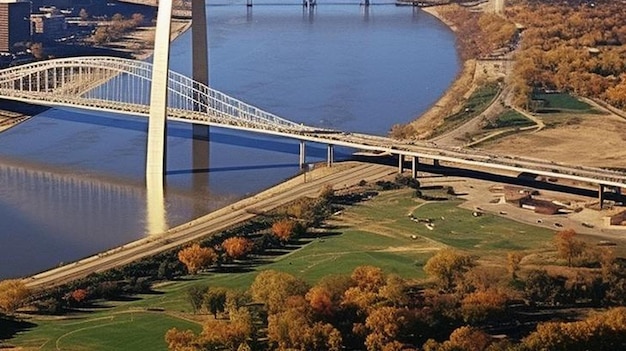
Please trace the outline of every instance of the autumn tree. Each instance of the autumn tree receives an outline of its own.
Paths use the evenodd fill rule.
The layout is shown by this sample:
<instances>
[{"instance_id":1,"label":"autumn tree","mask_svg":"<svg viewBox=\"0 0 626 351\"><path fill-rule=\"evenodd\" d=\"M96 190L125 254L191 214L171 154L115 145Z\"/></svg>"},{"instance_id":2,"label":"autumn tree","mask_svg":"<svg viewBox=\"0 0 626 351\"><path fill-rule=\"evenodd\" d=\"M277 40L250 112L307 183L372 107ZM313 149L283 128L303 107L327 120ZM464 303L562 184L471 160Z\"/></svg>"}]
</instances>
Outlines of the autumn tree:
<instances>
[{"instance_id":1,"label":"autumn tree","mask_svg":"<svg viewBox=\"0 0 626 351\"><path fill-rule=\"evenodd\" d=\"M271 231L272 229L272 234L280 240L284 242L289 241L294 234L296 226L296 222L292 220L288 219L282 219L275 222L272 226Z\"/></svg>"},{"instance_id":2,"label":"autumn tree","mask_svg":"<svg viewBox=\"0 0 626 351\"><path fill-rule=\"evenodd\" d=\"M371 311L366 320L365 325L368 329L369 333L366 338L365 344L368 351L376 351L385 349L393 345L403 346L397 339L402 333L403 328L405 328L409 321L406 309L393 307L384 306L375 309ZM399 351L401 348L397 348Z\"/></svg>"},{"instance_id":3,"label":"autumn tree","mask_svg":"<svg viewBox=\"0 0 626 351\"><path fill-rule=\"evenodd\" d=\"M199 351L201 350L200 346L197 341L197 337L193 331L189 330L179 330L176 328L172 328L167 331L165 335L165 340L168 346L168 351Z\"/></svg>"},{"instance_id":4,"label":"autumn tree","mask_svg":"<svg viewBox=\"0 0 626 351\"><path fill-rule=\"evenodd\" d=\"M270 313L275 313L283 309L286 300L291 296L304 296L308 290L307 284L302 280L290 274L272 270L266 270L258 274L255 279L250 288L251 295L253 300L259 302L264 303Z\"/></svg>"},{"instance_id":5,"label":"autumn tree","mask_svg":"<svg viewBox=\"0 0 626 351\"><path fill-rule=\"evenodd\" d=\"M492 288L485 290L479 290L471 293L465 296L462 301L461 310L464 320L468 323L473 324L493 319L505 311L508 298L507 294L500 289Z\"/></svg>"},{"instance_id":6,"label":"autumn tree","mask_svg":"<svg viewBox=\"0 0 626 351\"><path fill-rule=\"evenodd\" d=\"M555 234L554 243L557 250L558 256L567 260L569 266L571 267L573 259L579 257L584 252L585 244L584 242L575 238L576 232L572 229L566 229Z\"/></svg>"},{"instance_id":7,"label":"autumn tree","mask_svg":"<svg viewBox=\"0 0 626 351\"><path fill-rule=\"evenodd\" d=\"M305 298L309 303L313 311L319 315L325 317L332 317L335 313L341 309L341 304L345 291L353 285L353 281L349 276L341 275L331 275L323 278L305 294Z\"/></svg>"},{"instance_id":8,"label":"autumn tree","mask_svg":"<svg viewBox=\"0 0 626 351\"><path fill-rule=\"evenodd\" d=\"M436 278L443 290L448 292L453 290L456 286L458 280L470 269L476 265L476 258L472 257L472 256L460 253L452 249L443 249L438 252L425 263L424 270L427 274Z\"/></svg>"},{"instance_id":9,"label":"autumn tree","mask_svg":"<svg viewBox=\"0 0 626 351\"><path fill-rule=\"evenodd\" d=\"M300 296L291 296L285 302L285 308L280 312L273 314L268 317L268 326L267 331L268 339L273 346L280 350L324 351L329 350L338 351L342 349L342 340L341 333L329 323L317 322L313 321L311 308L307 301Z\"/></svg>"},{"instance_id":10,"label":"autumn tree","mask_svg":"<svg viewBox=\"0 0 626 351\"><path fill-rule=\"evenodd\" d=\"M544 270L533 270L528 273L528 275L524 283L524 294L531 304L541 304L554 305L565 302L567 299L567 295L565 287L566 278L558 276L552 276Z\"/></svg>"},{"instance_id":11,"label":"autumn tree","mask_svg":"<svg viewBox=\"0 0 626 351\"><path fill-rule=\"evenodd\" d=\"M486 333L476 328L468 326L464 326L454 330L451 334L448 340L442 343L438 343L432 339L430 339L424 344L423 349L426 351L482 351L487 350L489 346L492 342L492 338Z\"/></svg>"},{"instance_id":12,"label":"autumn tree","mask_svg":"<svg viewBox=\"0 0 626 351\"><path fill-rule=\"evenodd\" d=\"M574 351L581 350L593 350L606 351L622 349L624 344L626 344L626 307L619 307L607 311L603 313L593 315L582 321L570 322L551 322L543 323L538 325L536 331L532 333L522 340L523 347L529 350L570 350Z\"/></svg>"},{"instance_id":13,"label":"autumn tree","mask_svg":"<svg viewBox=\"0 0 626 351\"><path fill-rule=\"evenodd\" d=\"M385 286L386 280L382 269L372 266L360 266L355 268L351 275L351 278L355 285L345 291L342 304L355 306L362 311L366 311L373 307L374 303L381 299L380 293L381 289Z\"/></svg>"},{"instance_id":14,"label":"autumn tree","mask_svg":"<svg viewBox=\"0 0 626 351\"><path fill-rule=\"evenodd\" d=\"M223 241L221 245L225 252L230 258L234 259L238 259L243 258L249 254L254 248L253 244L251 240L243 237L231 237Z\"/></svg>"},{"instance_id":15,"label":"autumn tree","mask_svg":"<svg viewBox=\"0 0 626 351\"><path fill-rule=\"evenodd\" d=\"M212 320L206 321L203 325L203 330L199 336L205 350L223 350L236 351L242 345L246 345L248 340L251 336L253 331L252 318L248 310L240 309L237 314L227 321L223 320Z\"/></svg>"},{"instance_id":16,"label":"autumn tree","mask_svg":"<svg viewBox=\"0 0 626 351\"><path fill-rule=\"evenodd\" d=\"M517 274L520 268L520 263L523 257L523 254L519 252L509 252L507 255L507 270L510 276L513 280L517 279Z\"/></svg>"},{"instance_id":17,"label":"autumn tree","mask_svg":"<svg viewBox=\"0 0 626 351\"><path fill-rule=\"evenodd\" d=\"M14 313L16 309L20 307L30 295L30 291L22 281L18 279L11 279L9 280L0 281L0 313L9 314Z\"/></svg>"},{"instance_id":18,"label":"autumn tree","mask_svg":"<svg viewBox=\"0 0 626 351\"><path fill-rule=\"evenodd\" d=\"M183 249L178 252L178 257L179 261L183 263L187 268L189 274L195 274L201 269L209 266L213 264L218 260L218 256L214 250L210 248L205 248L196 243L188 247Z\"/></svg>"}]
</instances>

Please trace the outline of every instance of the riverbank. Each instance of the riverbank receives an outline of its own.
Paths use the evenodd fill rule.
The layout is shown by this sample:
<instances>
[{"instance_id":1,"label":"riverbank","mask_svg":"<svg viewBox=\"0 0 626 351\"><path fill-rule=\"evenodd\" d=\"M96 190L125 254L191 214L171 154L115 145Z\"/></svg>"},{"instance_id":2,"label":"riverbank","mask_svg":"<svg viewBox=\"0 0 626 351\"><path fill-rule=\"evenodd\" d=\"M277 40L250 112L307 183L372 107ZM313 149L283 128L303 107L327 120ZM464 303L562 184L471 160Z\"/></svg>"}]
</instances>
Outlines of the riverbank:
<instances>
[{"instance_id":1,"label":"riverbank","mask_svg":"<svg viewBox=\"0 0 626 351\"><path fill-rule=\"evenodd\" d=\"M431 137L434 130L444 123L444 118L459 111L463 104L463 98L469 95L476 87L475 80L476 64L476 60L468 60L463 62L463 66L457 77L451 85L439 99L425 112L413 121L409 123L416 131L416 139L427 139ZM458 36L458 28L452 23L444 18L439 10L440 6L421 7L421 10L435 17L446 25Z\"/></svg>"}]
</instances>

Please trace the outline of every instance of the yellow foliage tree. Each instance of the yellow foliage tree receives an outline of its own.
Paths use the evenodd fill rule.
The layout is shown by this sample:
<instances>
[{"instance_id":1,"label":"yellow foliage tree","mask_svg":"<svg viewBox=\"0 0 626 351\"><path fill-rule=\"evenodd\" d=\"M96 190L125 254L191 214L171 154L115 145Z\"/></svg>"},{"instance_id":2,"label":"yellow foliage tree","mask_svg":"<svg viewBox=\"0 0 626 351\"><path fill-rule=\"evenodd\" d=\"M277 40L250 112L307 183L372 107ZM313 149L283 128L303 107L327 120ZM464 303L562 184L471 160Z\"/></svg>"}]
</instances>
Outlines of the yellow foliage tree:
<instances>
[{"instance_id":1,"label":"yellow foliage tree","mask_svg":"<svg viewBox=\"0 0 626 351\"><path fill-rule=\"evenodd\" d=\"M21 306L30 294L29 290L21 280L17 279L8 280L0 281L0 312L7 314L11 314L15 312L15 310Z\"/></svg>"}]
</instances>

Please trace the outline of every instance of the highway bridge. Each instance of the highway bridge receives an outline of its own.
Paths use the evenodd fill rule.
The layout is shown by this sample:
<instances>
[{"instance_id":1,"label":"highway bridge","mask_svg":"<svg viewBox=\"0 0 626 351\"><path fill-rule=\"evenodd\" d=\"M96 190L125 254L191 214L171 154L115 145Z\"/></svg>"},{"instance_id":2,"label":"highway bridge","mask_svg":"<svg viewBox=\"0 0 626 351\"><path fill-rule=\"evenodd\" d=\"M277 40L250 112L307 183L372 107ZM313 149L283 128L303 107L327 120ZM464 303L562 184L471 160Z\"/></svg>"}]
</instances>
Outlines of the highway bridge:
<instances>
[{"instance_id":1,"label":"highway bridge","mask_svg":"<svg viewBox=\"0 0 626 351\"><path fill-rule=\"evenodd\" d=\"M291 121L250 105L182 75L169 71L168 76L167 105L167 119L179 122L220 127L295 139L300 141L300 165L306 164L306 151L305 146L307 142L326 144L328 148L328 164L333 165L333 146L340 146L382 154L393 155L398 158L399 172L404 169L405 163L409 162L414 176L418 170L420 160L427 159L436 164L440 162L451 162L464 167L533 174L550 178L567 179L598 186L600 197L606 188L619 192L626 186L626 173L613 170L564 164L546 160L501 155L468 149L442 147L430 142L401 141L381 136L318 128ZM37 62L0 71L0 98L47 106L70 107L127 114L137 116L149 116L152 65L146 62L112 57L74 57Z\"/></svg>"}]
</instances>

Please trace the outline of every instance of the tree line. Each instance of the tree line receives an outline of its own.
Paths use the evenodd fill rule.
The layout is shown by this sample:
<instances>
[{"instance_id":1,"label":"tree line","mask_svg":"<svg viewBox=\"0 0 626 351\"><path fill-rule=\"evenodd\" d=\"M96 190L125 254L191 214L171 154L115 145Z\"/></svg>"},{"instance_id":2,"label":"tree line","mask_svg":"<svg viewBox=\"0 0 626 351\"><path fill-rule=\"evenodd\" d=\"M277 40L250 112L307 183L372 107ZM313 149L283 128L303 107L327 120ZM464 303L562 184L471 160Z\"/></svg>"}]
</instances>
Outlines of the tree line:
<instances>
[{"instance_id":1,"label":"tree line","mask_svg":"<svg viewBox=\"0 0 626 351\"><path fill-rule=\"evenodd\" d=\"M508 254L506 272L481 263L477 257L454 249L443 249L430 258L423 267L429 278L421 282L410 281L393 274L386 274L376 266L359 266L349 275L328 275L312 285L288 273L271 270L261 271L248 290L242 291L214 286L193 286L188 291L188 300L196 313L209 313L215 317L205 321L201 332L197 334L189 330L170 329L164 336L170 351L213 350L287 350L328 351L348 349L375 351L403 351L415 350L436 351L473 350L477 351L586 350L616 350L626 345L626 310L624 306L624 265L607 256L595 263L601 267L595 275L578 274L571 278L534 268L520 272L520 261L525 257L521 251ZM609 307L602 312L594 313L573 322L542 322L532 329L524 325L537 324L527 318L541 309L572 307L576 306ZM584 250L594 251L576 238L572 230L555 234L554 242L558 255L572 265L583 263ZM514 337L496 339L490 335L506 333Z\"/></svg>"}]
</instances>

